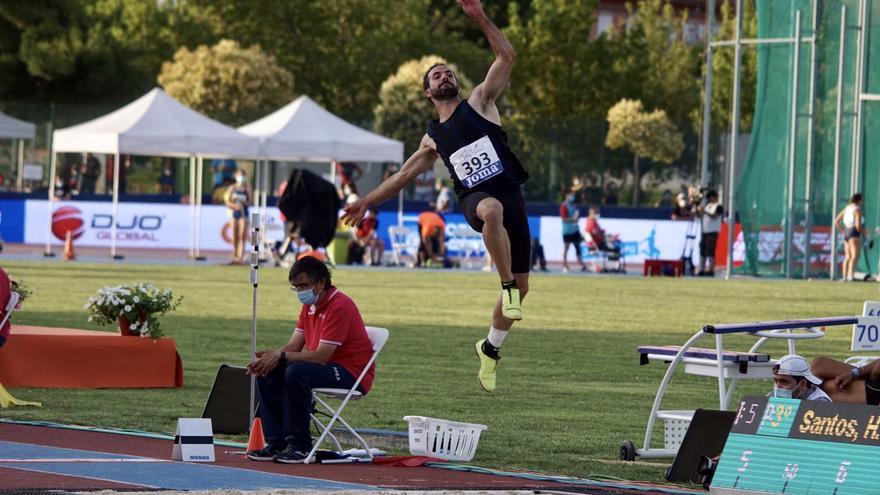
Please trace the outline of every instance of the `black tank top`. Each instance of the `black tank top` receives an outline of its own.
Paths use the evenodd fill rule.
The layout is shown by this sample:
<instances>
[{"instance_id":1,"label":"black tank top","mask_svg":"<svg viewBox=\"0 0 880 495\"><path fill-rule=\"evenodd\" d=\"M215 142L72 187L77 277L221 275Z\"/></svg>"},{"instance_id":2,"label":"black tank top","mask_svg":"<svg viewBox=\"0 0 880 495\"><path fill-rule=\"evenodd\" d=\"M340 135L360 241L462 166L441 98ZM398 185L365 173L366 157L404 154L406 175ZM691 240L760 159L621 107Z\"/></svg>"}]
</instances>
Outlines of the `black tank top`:
<instances>
[{"instance_id":1,"label":"black tank top","mask_svg":"<svg viewBox=\"0 0 880 495\"><path fill-rule=\"evenodd\" d=\"M447 168L454 183L454 189L460 198L472 192L479 191L491 192L509 189L516 189L530 177L508 145L506 134L500 126L486 119L474 110L467 101L462 101L447 121L441 123L436 118L429 123L426 133L436 142L437 150Z\"/></svg>"}]
</instances>

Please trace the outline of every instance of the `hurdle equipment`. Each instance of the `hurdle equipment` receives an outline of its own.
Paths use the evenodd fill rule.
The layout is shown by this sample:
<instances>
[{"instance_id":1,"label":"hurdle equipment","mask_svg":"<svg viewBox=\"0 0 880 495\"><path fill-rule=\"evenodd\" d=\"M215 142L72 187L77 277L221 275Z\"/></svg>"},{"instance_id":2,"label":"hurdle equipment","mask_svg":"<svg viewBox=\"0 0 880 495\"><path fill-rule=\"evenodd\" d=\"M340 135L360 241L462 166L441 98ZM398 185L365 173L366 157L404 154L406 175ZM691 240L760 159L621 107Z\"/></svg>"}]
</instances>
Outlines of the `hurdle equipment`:
<instances>
[{"instance_id":1,"label":"hurdle equipment","mask_svg":"<svg viewBox=\"0 0 880 495\"><path fill-rule=\"evenodd\" d=\"M200 418L179 418L172 453L172 460L191 462L215 462L213 435L210 419Z\"/></svg>"},{"instance_id":2,"label":"hurdle equipment","mask_svg":"<svg viewBox=\"0 0 880 495\"><path fill-rule=\"evenodd\" d=\"M857 324L858 316L840 316L835 317L746 323L706 325L692 336L681 346L639 346L640 362L643 366L654 360L669 364L658 388L649 416L642 448L637 449L633 442L628 440L622 442L619 449L620 459L631 461L637 456L645 458L666 458L675 456L693 417L695 410L661 410L661 404L674 372L682 365L686 374L718 378L719 410L728 410L739 380L748 379L772 379L772 369L776 362L767 354L759 353L760 348L771 339L786 339L789 354L796 354L795 343L799 340L820 338L824 336L826 327ZM723 337L737 334L757 339L745 352L725 350ZM665 427L663 448L651 447L656 420L663 420ZM695 343L705 336L715 336L715 349L694 348Z\"/></svg>"}]
</instances>

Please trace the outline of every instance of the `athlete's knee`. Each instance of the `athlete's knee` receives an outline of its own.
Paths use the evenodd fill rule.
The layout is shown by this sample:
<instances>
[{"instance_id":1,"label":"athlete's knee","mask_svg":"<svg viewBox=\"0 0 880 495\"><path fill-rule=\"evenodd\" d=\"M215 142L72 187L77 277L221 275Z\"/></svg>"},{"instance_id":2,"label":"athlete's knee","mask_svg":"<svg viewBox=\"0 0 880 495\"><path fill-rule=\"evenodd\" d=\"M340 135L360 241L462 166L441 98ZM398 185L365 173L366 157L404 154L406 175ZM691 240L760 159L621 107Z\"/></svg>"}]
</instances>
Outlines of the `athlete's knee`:
<instances>
[{"instance_id":1,"label":"athlete's knee","mask_svg":"<svg viewBox=\"0 0 880 495\"><path fill-rule=\"evenodd\" d=\"M519 291L521 299L529 292L529 283L527 278L519 277L515 275L515 279L517 283L517 287Z\"/></svg>"},{"instance_id":2,"label":"athlete's knee","mask_svg":"<svg viewBox=\"0 0 880 495\"><path fill-rule=\"evenodd\" d=\"M487 225L494 226L503 224L503 206L497 199L491 198L487 198L480 202L477 209L477 213L480 219Z\"/></svg>"}]
</instances>

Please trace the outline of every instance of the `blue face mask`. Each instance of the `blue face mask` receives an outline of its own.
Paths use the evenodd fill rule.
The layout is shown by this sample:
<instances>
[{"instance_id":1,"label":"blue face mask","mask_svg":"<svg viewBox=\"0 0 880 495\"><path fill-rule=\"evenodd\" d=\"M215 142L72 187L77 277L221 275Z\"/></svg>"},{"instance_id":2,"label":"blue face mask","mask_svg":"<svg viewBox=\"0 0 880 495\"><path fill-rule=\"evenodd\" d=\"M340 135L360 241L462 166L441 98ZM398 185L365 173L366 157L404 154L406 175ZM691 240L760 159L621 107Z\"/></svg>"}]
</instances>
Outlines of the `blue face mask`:
<instances>
[{"instance_id":1,"label":"blue face mask","mask_svg":"<svg viewBox=\"0 0 880 495\"><path fill-rule=\"evenodd\" d=\"M793 398L793 390L784 389L774 385L774 391L773 396L779 398Z\"/></svg>"},{"instance_id":2,"label":"blue face mask","mask_svg":"<svg viewBox=\"0 0 880 495\"><path fill-rule=\"evenodd\" d=\"M298 300L303 304L307 305L311 305L317 303L318 297L312 289L304 289L296 292Z\"/></svg>"}]
</instances>

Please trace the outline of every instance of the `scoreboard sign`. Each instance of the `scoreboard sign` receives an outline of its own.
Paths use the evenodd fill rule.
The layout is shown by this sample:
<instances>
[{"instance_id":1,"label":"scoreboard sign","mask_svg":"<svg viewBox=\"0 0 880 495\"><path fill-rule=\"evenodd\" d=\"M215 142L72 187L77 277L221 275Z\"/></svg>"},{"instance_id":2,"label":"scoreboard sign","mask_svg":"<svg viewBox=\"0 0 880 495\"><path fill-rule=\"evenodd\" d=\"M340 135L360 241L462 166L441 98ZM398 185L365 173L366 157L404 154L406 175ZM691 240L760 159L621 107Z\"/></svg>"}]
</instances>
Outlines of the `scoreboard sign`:
<instances>
[{"instance_id":1,"label":"scoreboard sign","mask_svg":"<svg viewBox=\"0 0 880 495\"><path fill-rule=\"evenodd\" d=\"M726 442L710 487L710 493L720 495L771 494L813 495L875 495L880 493L880 407L872 406L762 397L747 397L740 402L735 421Z\"/></svg>"}]
</instances>

